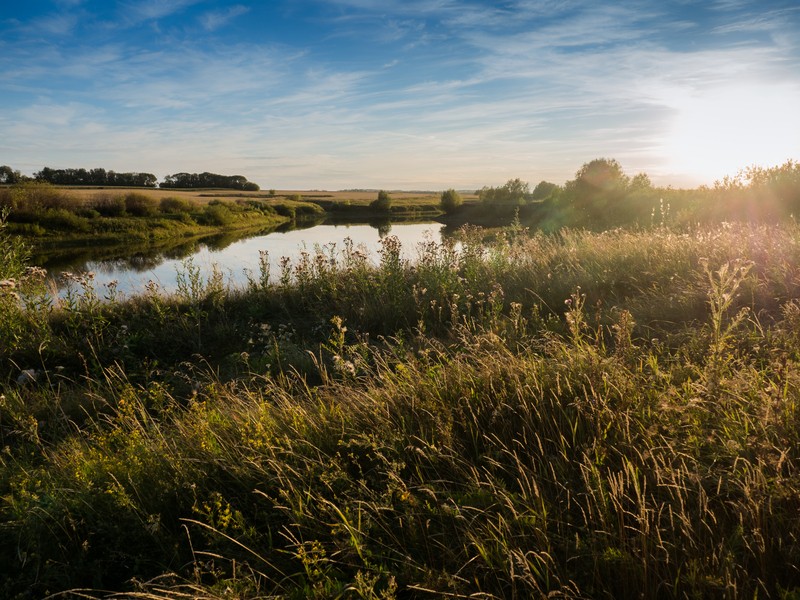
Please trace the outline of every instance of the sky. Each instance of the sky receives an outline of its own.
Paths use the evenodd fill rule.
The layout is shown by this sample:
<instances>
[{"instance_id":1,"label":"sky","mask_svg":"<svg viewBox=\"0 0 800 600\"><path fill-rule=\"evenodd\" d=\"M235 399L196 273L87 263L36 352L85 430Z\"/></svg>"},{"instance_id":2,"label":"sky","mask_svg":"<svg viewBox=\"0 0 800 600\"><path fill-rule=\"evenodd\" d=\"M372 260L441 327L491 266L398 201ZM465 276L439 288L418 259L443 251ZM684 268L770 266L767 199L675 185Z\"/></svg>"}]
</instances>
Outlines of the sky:
<instances>
[{"instance_id":1,"label":"sky","mask_svg":"<svg viewBox=\"0 0 800 600\"><path fill-rule=\"evenodd\" d=\"M712 183L749 165L769 167L800 159L800 6L797 0L508 0L287 0L226 2L214 0L10 0L0 13L0 162L29 175L43 168L96 168L153 173L159 178L182 171L243 175L266 189L326 189L377 188L413 190L474 189L515 179L563 183L594 158L616 158L628 175L647 172L654 184L687 187Z\"/></svg>"}]
</instances>

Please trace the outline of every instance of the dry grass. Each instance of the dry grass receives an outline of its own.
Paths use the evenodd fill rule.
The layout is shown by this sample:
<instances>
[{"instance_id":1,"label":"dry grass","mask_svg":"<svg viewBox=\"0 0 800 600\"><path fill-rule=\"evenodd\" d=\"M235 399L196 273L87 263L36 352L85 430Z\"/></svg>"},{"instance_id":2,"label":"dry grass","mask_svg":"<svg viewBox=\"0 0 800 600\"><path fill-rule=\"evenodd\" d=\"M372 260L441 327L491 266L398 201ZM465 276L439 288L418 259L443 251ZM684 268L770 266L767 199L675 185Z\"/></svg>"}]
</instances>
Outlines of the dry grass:
<instances>
[{"instance_id":1,"label":"dry grass","mask_svg":"<svg viewBox=\"0 0 800 600\"><path fill-rule=\"evenodd\" d=\"M275 190L274 197L267 189L256 192L247 192L232 190L216 190L208 189L186 190L138 188L104 188L64 186L58 189L67 190L69 194L88 200L101 196L122 194L135 191L159 199L167 197L176 197L188 199L203 205L214 199L239 198L252 198L264 200L273 198L277 201L284 201L299 195L303 201L350 202L354 204L367 205L377 197L377 191L336 191L314 190ZM390 194L394 203L401 204L438 204L441 192L416 192L392 191ZM474 194L465 194L464 198L468 201L478 200Z\"/></svg>"}]
</instances>

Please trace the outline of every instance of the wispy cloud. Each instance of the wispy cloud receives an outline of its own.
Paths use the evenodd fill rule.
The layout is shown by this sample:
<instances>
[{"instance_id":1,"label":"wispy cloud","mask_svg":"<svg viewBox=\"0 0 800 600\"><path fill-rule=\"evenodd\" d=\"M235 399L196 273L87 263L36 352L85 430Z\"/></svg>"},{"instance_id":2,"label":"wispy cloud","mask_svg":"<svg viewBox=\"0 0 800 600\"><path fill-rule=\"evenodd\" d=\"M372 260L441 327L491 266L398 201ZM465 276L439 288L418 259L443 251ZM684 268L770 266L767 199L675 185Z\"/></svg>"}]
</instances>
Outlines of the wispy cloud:
<instances>
[{"instance_id":1,"label":"wispy cloud","mask_svg":"<svg viewBox=\"0 0 800 600\"><path fill-rule=\"evenodd\" d=\"M133 22L138 22L162 19L174 14L179 13L196 4L203 0L172 0L168 2L161 0L135 0L122 3L121 7L126 18Z\"/></svg>"},{"instance_id":2,"label":"wispy cloud","mask_svg":"<svg viewBox=\"0 0 800 600\"><path fill-rule=\"evenodd\" d=\"M40 34L44 33L52 35L61 36L72 33L78 24L78 17L73 14L61 13L46 16L32 21L26 28L29 32Z\"/></svg>"},{"instance_id":3,"label":"wispy cloud","mask_svg":"<svg viewBox=\"0 0 800 600\"><path fill-rule=\"evenodd\" d=\"M311 0L301 5L321 12L302 16L290 2L284 14L253 3L215 4L213 0L180 0L172 3L145 0L123 2L94 17L83 6L71 12L14 23L0 21L0 150L19 156L19 163L76 166L82 161L120 170L140 169L163 174L180 170L229 170L274 187L305 186L478 187L516 177L563 182L584 162L603 155L620 159L628 172L664 173L665 141L682 111L720 96L717 91L751 88L754 93L789 93L777 82L798 80L797 11L786 5L723 1L714 9L686 3L693 10L675 12L676 3L637 0L624 4L578 0L511 0L501 3L473 0ZM126 14L113 31L94 25L120 9ZM33 35L31 28L52 18L51 35ZM159 24L167 34L155 35L144 24Z\"/></svg>"},{"instance_id":4,"label":"wispy cloud","mask_svg":"<svg viewBox=\"0 0 800 600\"><path fill-rule=\"evenodd\" d=\"M250 8L243 5L235 5L221 11L210 11L200 16L200 22L203 28L207 31L214 31L224 26L237 17L241 16L250 12Z\"/></svg>"}]
</instances>

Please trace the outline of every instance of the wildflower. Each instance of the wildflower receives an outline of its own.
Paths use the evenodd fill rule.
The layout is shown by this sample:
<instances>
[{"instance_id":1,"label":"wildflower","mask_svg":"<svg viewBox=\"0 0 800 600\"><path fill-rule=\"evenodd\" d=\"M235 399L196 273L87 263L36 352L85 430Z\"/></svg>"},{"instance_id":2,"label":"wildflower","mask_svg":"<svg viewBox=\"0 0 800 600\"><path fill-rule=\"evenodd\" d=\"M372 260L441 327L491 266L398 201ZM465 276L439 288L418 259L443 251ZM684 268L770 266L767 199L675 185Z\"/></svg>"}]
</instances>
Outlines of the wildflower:
<instances>
[{"instance_id":1,"label":"wildflower","mask_svg":"<svg viewBox=\"0 0 800 600\"><path fill-rule=\"evenodd\" d=\"M6 279L4 280L0 280L0 290L12 290L16 288L16 281L13 279Z\"/></svg>"},{"instance_id":2,"label":"wildflower","mask_svg":"<svg viewBox=\"0 0 800 600\"><path fill-rule=\"evenodd\" d=\"M29 266L25 268L24 277L27 278L33 278L44 279L48 273L44 268L36 266Z\"/></svg>"},{"instance_id":3,"label":"wildflower","mask_svg":"<svg viewBox=\"0 0 800 600\"><path fill-rule=\"evenodd\" d=\"M356 370L354 363L348 360L343 359L340 355L337 354L333 356L334 366L335 370L345 375L355 376Z\"/></svg>"}]
</instances>

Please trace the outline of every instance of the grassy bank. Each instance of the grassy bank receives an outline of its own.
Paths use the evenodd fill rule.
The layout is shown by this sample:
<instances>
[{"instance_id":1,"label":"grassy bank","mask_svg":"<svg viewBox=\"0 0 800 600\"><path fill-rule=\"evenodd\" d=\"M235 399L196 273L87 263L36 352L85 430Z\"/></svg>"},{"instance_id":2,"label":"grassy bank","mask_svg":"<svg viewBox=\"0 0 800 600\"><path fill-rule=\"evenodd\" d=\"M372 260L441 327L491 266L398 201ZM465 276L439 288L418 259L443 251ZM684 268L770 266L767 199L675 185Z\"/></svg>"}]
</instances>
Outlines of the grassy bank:
<instances>
[{"instance_id":1,"label":"grassy bank","mask_svg":"<svg viewBox=\"0 0 800 600\"><path fill-rule=\"evenodd\" d=\"M800 591L800 466L798 426L800 393L800 230L795 226L725 225L676 234L667 229L534 235L513 227L489 247L476 229L461 230L462 251L432 242L414 266L402 261L396 239L385 238L377 268L356 248L282 264L277 279L254 273L246 290L227 290L218 276L203 280L187 262L177 294L168 297L155 289L124 301L84 276L61 301L48 296L40 271L27 269L9 238L0 240L0 395L0 529L0 595L25 598L77 588L90 597L125 590L144 598L227 597L345 598L528 597L790 597Z\"/></svg>"},{"instance_id":2,"label":"grassy bank","mask_svg":"<svg viewBox=\"0 0 800 600\"><path fill-rule=\"evenodd\" d=\"M28 238L34 245L91 243L108 244L147 240L158 243L184 238L196 237L224 231L273 227L292 221L323 218L325 212L316 204L294 200L242 195L235 197L214 196L205 190L188 194L166 190L97 190L62 188L36 182L0 188L0 209L8 211L8 231Z\"/></svg>"}]
</instances>

